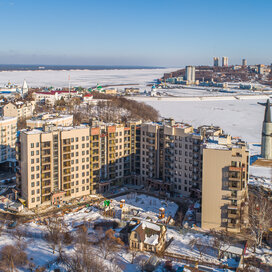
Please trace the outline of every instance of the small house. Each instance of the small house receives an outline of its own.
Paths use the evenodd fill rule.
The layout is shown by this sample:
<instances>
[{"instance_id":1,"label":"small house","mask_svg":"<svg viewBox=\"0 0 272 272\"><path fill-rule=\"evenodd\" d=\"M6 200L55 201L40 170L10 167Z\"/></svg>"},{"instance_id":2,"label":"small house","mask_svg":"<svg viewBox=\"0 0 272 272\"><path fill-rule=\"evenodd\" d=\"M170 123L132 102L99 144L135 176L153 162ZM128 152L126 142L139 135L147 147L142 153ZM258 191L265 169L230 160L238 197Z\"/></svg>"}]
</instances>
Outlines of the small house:
<instances>
[{"instance_id":1,"label":"small house","mask_svg":"<svg viewBox=\"0 0 272 272\"><path fill-rule=\"evenodd\" d=\"M166 228L164 225L160 225L153 223L145 221L142 221L142 222L138 224L133 228L129 237L129 243L130 249L133 249L141 251L160 252L164 247L166 243Z\"/></svg>"}]
</instances>

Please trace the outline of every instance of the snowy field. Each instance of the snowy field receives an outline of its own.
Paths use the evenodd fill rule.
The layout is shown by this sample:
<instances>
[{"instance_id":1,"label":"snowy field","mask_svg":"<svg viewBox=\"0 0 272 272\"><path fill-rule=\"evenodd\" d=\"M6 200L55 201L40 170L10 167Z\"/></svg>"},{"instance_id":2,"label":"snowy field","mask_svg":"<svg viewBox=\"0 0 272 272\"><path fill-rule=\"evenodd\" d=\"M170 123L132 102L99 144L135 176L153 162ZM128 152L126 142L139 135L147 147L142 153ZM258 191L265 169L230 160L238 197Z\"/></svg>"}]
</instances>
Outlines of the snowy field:
<instances>
[{"instance_id":1,"label":"snowy field","mask_svg":"<svg viewBox=\"0 0 272 272\"><path fill-rule=\"evenodd\" d=\"M98 83L102 85L131 84L136 87L140 87L141 89L146 88L146 85L163 76L164 73L170 72L176 70L175 68L167 68L163 69L128 69L96 70L72 70L68 71L62 70L58 71L54 70L34 71L6 71L0 72L0 86L3 86L9 82L21 85L25 79L30 87L41 87L45 86L62 87L69 87L68 79L70 74L71 86L75 86L90 87L94 86Z\"/></svg>"}]
</instances>

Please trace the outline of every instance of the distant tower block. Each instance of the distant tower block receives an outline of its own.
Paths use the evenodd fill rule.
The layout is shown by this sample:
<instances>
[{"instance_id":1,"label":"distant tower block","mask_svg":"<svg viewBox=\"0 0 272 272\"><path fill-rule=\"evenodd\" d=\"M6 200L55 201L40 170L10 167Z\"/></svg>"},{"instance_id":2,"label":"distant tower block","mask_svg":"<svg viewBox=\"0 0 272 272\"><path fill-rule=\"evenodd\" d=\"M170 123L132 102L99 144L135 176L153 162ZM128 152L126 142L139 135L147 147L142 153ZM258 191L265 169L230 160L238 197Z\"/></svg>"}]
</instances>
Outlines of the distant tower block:
<instances>
[{"instance_id":1,"label":"distant tower block","mask_svg":"<svg viewBox=\"0 0 272 272\"><path fill-rule=\"evenodd\" d=\"M214 67L218 67L219 65L219 58L218 57L214 57L213 60L213 65Z\"/></svg>"},{"instance_id":2,"label":"distant tower block","mask_svg":"<svg viewBox=\"0 0 272 272\"><path fill-rule=\"evenodd\" d=\"M159 218L163 219L165 216L165 210L162 206L159 210L160 216L159 214Z\"/></svg>"},{"instance_id":3,"label":"distant tower block","mask_svg":"<svg viewBox=\"0 0 272 272\"><path fill-rule=\"evenodd\" d=\"M245 67L247 66L247 60L246 59L242 59L242 66Z\"/></svg>"},{"instance_id":4,"label":"distant tower block","mask_svg":"<svg viewBox=\"0 0 272 272\"><path fill-rule=\"evenodd\" d=\"M194 83L195 81L195 67L193 66L186 66L185 73L186 80L190 81L188 82L190 83Z\"/></svg>"},{"instance_id":5,"label":"distant tower block","mask_svg":"<svg viewBox=\"0 0 272 272\"><path fill-rule=\"evenodd\" d=\"M120 202L120 208L123 208L125 204L125 199L122 199Z\"/></svg>"},{"instance_id":6,"label":"distant tower block","mask_svg":"<svg viewBox=\"0 0 272 272\"><path fill-rule=\"evenodd\" d=\"M222 57L222 66L224 67L228 67L228 57Z\"/></svg>"},{"instance_id":7,"label":"distant tower block","mask_svg":"<svg viewBox=\"0 0 272 272\"><path fill-rule=\"evenodd\" d=\"M261 152L261 156L265 159L267 159L272 160L272 126L271 117L270 102L268 98L266 105L264 118L262 132L262 139Z\"/></svg>"}]
</instances>

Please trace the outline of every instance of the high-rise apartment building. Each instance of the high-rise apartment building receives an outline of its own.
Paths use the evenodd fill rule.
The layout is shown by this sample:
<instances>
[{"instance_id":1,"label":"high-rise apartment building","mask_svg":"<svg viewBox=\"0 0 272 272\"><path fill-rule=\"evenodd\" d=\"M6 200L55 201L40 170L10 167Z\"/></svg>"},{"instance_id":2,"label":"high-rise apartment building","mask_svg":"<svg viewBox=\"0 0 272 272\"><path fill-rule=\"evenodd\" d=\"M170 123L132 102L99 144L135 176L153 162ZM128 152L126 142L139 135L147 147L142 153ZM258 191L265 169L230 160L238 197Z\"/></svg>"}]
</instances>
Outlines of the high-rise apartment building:
<instances>
[{"instance_id":1,"label":"high-rise apartment building","mask_svg":"<svg viewBox=\"0 0 272 272\"><path fill-rule=\"evenodd\" d=\"M141 172L142 182L151 190L156 190L163 194L167 193L188 196L193 195L195 191L200 190L201 176L201 150L200 146L202 137L200 134L195 134L192 126L182 123L177 123L173 120L169 119L160 124L155 123L145 124L141 125Z\"/></svg>"},{"instance_id":2,"label":"high-rise apartment building","mask_svg":"<svg viewBox=\"0 0 272 272\"><path fill-rule=\"evenodd\" d=\"M12 167L15 163L15 145L17 137L17 118L15 117L0 117L0 166L5 166L1 164L5 164L8 167Z\"/></svg>"},{"instance_id":3,"label":"high-rise apartment building","mask_svg":"<svg viewBox=\"0 0 272 272\"><path fill-rule=\"evenodd\" d=\"M193 66L186 66L185 72L185 76L186 80L190 83L194 83L195 81L195 67Z\"/></svg>"},{"instance_id":4,"label":"high-rise apartment building","mask_svg":"<svg viewBox=\"0 0 272 272\"><path fill-rule=\"evenodd\" d=\"M222 65L223 67L227 67L228 65L228 57L222 57Z\"/></svg>"},{"instance_id":5,"label":"high-rise apartment building","mask_svg":"<svg viewBox=\"0 0 272 272\"><path fill-rule=\"evenodd\" d=\"M80 197L90 194L90 150L89 127L85 126L73 127L47 127L43 130L39 130L21 131L18 146L18 165L17 182L18 186L21 191L21 196L26 202L28 208L33 208L41 204L59 204L66 200L76 197Z\"/></svg>"},{"instance_id":6,"label":"high-rise apartment building","mask_svg":"<svg viewBox=\"0 0 272 272\"><path fill-rule=\"evenodd\" d=\"M18 145L18 166L17 183L22 196L29 208L35 207L41 204L54 204L77 197L81 197L93 193L103 193L110 190L111 186L116 186L130 183L134 184L138 184L137 169L140 164L139 152L136 144L137 140L137 129L139 122L128 122L126 125L122 124L107 124L99 122L93 122L91 126L65 127L46 126L42 129L27 130L20 133L20 139Z\"/></svg>"},{"instance_id":7,"label":"high-rise apartment building","mask_svg":"<svg viewBox=\"0 0 272 272\"><path fill-rule=\"evenodd\" d=\"M248 165L249 152L248 151L245 143L239 140L234 140L229 136L220 136L218 137L213 137L204 144L203 149L202 203L201 207L202 211L201 218L201 227L205 229L222 229L230 231L240 231L243 227L247 225L247 207L246 203L247 195Z\"/></svg>"},{"instance_id":8,"label":"high-rise apartment building","mask_svg":"<svg viewBox=\"0 0 272 272\"><path fill-rule=\"evenodd\" d=\"M218 67L219 65L219 58L218 57L214 57L213 60L213 65L214 67Z\"/></svg>"},{"instance_id":9,"label":"high-rise apartment building","mask_svg":"<svg viewBox=\"0 0 272 272\"><path fill-rule=\"evenodd\" d=\"M126 124L109 124L95 121L91 123L90 133L91 155L91 192L94 193L109 191L111 186L116 186L126 184L139 184L138 177L137 175L140 162L139 151L139 145L136 144L139 142L139 124L142 122L129 122Z\"/></svg>"},{"instance_id":10,"label":"high-rise apartment building","mask_svg":"<svg viewBox=\"0 0 272 272\"><path fill-rule=\"evenodd\" d=\"M242 66L245 67L247 66L247 60L246 59L242 59Z\"/></svg>"},{"instance_id":11,"label":"high-rise apartment building","mask_svg":"<svg viewBox=\"0 0 272 272\"><path fill-rule=\"evenodd\" d=\"M21 132L18 147L19 172L17 180L21 190L21 195L30 209L41 204L57 204L75 197L81 197L90 194L109 192L114 187L120 187L125 184L144 185L146 190L156 192L164 196L187 197L195 200L201 205L202 215L202 228L226 228L230 230L238 230L243 223L242 214L243 207L247 194L247 180L248 152L244 143L224 134L220 127L204 126L194 129L190 124L176 122L172 119L166 119L161 122L153 123L130 122L117 124L91 121L90 126L70 127L49 127Z\"/></svg>"}]
</instances>

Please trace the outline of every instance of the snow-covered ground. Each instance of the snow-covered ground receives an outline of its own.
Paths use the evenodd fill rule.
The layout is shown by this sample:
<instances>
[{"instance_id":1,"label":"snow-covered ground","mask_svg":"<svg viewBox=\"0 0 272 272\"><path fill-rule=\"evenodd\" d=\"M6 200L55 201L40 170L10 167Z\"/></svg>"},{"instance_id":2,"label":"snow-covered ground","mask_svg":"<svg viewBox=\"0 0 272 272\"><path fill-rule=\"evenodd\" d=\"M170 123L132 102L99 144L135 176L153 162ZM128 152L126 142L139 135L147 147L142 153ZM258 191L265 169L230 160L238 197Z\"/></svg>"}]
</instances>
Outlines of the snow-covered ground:
<instances>
[{"instance_id":1,"label":"snow-covered ground","mask_svg":"<svg viewBox=\"0 0 272 272\"><path fill-rule=\"evenodd\" d=\"M160 100L146 101L146 103L157 109L162 117L173 118L177 121L181 121L189 123L196 127L206 124L209 125L211 124L220 126L225 132L229 133L233 136L240 137L248 142L259 143L261 140L261 136L262 124L264 116L264 107L256 103L259 102L265 102L264 98L256 100L252 99L248 100L234 100L228 101L223 99L215 101L177 101L173 100L169 101Z\"/></svg>"}]
</instances>

